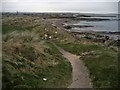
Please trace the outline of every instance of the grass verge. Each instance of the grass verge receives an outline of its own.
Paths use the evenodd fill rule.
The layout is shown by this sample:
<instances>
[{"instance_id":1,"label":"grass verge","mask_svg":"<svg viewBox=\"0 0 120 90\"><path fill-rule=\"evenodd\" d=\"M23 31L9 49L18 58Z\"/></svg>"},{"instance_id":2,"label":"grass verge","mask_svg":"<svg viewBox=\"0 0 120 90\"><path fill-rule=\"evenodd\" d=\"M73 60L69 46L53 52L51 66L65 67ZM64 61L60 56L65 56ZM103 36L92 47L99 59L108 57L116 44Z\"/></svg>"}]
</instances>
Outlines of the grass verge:
<instances>
[{"instance_id":1,"label":"grass verge","mask_svg":"<svg viewBox=\"0 0 120 90\"><path fill-rule=\"evenodd\" d=\"M118 52L115 50L111 48L104 46L100 45L88 44L79 44L75 43L77 44L62 42L63 43L57 42L56 42L59 46L65 49L65 50L77 55L80 55L81 57L80 59L84 61L85 65L87 66L90 71L90 75L92 79L94 87L99 88L117 88L119 84L118 83Z\"/></svg>"}]
</instances>

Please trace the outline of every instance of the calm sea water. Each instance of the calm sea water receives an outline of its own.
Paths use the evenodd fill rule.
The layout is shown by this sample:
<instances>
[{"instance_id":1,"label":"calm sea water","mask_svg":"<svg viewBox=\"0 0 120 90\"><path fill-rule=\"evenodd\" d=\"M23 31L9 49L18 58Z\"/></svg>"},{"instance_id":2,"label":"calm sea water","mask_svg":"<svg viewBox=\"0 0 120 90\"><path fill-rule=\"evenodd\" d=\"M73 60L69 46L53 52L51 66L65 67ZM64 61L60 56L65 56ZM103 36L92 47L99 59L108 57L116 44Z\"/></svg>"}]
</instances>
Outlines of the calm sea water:
<instances>
[{"instance_id":1,"label":"calm sea water","mask_svg":"<svg viewBox=\"0 0 120 90\"><path fill-rule=\"evenodd\" d=\"M118 21L118 17L119 19L118 15L112 14L101 15L97 15L93 14L95 15L90 15L93 17L79 17L82 18L92 18L107 19L112 19L110 20L109 20L105 21L107 20L103 21L81 21L81 20L76 23L73 24L78 25L89 25L94 27L77 28L74 28L70 31L79 31L77 32L82 31L101 31L116 32L120 32L119 28L120 30L120 26L118 25L120 21Z\"/></svg>"}]
</instances>

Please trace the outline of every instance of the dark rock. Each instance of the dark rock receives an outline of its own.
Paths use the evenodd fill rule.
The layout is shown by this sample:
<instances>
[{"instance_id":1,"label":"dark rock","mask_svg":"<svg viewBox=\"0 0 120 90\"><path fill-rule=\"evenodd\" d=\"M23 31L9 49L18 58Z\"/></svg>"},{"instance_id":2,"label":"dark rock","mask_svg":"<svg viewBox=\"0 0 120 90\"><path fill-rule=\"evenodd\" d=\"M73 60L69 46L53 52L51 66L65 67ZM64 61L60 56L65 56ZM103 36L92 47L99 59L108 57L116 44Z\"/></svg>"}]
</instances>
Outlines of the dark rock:
<instances>
[{"instance_id":1,"label":"dark rock","mask_svg":"<svg viewBox=\"0 0 120 90\"><path fill-rule=\"evenodd\" d=\"M68 21L65 21L66 24Z\"/></svg>"},{"instance_id":2,"label":"dark rock","mask_svg":"<svg viewBox=\"0 0 120 90\"><path fill-rule=\"evenodd\" d=\"M109 36L105 36L105 39L108 40L109 40Z\"/></svg>"},{"instance_id":3,"label":"dark rock","mask_svg":"<svg viewBox=\"0 0 120 90\"><path fill-rule=\"evenodd\" d=\"M111 20L109 19L105 19L93 18L76 18L73 20L79 20L92 21L100 21Z\"/></svg>"},{"instance_id":4,"label":"dark rock","mask_svg":"<svg viewBox=\"0 0 120 90\"><path fill-rule=\"evenodd\" d=\"M95 26L86 25L66 25L65 28L69 29L73 28L77 28L75 27L80 28L90 27L94 27Z\"/></svg>"},{"instance_id":5,"label":"dark rock","mask_svg":"<svg viewBox=\"0 0 120 90\"><path fill-rule=\"evenodd\" d=\"M64 26L64 28L69 29L73 28L70 26Z\"/></svg>"},{"instance_id":6,"label":"dark rock","mask_svg":"<svg viewBox=\"0 0 120 90\"><path fill-rule=\"evenodd\" d=\"M84 37L84 38L89 39L93 40L92 39L91 37L86 37L88 36Z\"/></svg>"}]
</instances>

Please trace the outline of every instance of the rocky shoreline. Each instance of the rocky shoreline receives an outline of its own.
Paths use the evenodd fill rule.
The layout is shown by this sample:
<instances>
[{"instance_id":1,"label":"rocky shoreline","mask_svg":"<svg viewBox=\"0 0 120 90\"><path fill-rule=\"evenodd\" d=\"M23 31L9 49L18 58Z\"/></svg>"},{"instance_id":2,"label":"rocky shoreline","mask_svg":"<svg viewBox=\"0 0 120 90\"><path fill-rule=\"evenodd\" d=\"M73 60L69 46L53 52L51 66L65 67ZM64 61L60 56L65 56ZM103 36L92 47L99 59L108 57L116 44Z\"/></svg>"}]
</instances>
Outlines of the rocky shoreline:
<instances>
[{"instance_id":1,"label":"rocky shoreline","mask_svg":"<svg viewBox=\"0 0 120 90\"><path fill-rule=\"evenodd\" d=\"M71 18L60 18L62 19L58 18L54 18L50 19L46 19L42 20L43 23L47 23L50 24L56 28L61 29L62 29L70 33L79 39L86 39L90 41L95 42L102 43L108 46L120 46L120 37L119 39L120 32L111 32L101 31L103 32L95 31L84 31L74 32L69 30L72 28L83 28L88 27L92 27L94 26L80 25L75 25L72 23L77 21L75 20L74 20Z\"/></svg>"},{"instance_id":2,"label":"rocky shoreline","mask_svg":"<svg viewBox=\"0 0 120 90\"><path fill-rule=\"evenodd\" d=\"M72 34L79 39L86 39L90 41L104 44L108 46L115 46L119 47L120 45L120 36L119 38L120 32L113 32L101 31L103 32L97 31L87 31L75 32L71 32L70 29L75 28L83 28L88 27L92 27L94 26L80 25L66 24L62 23L63 28L68 31Z\"/></svg>"},{"instance_id":3,"label":"rocky shoreline","mask_svg":"<svg viewBox=\"0 0 120 90\"><path fill-rule=\"evenodd\" d=\"M100 21L111 20L109 19L105 19L93 18L75 18L72 20L76 20L89 21Z\"/></svg>"},{"instance_id":4,"label":"rocky shoreline","mask_svg":"<svg viewBox=\"0 0 120 90\"><path fill-rule=\"evenodd\" d=\"M102 35L88 32L72 32L73 35L79 37L77 38L82 39L83 38L88 40L94 42L102 43L108 46L118 46L119 48L120 44L120 39L116 40L113 39L106 35Z\"/></svg>"},{"instance_id":5,"label":"rocky shoreline","mask_svg":"<svg viewBox=\"0 0 120 90\"><path fill-rule=\"evenodd\" d=\"M108 46L118 46L119 48L120 44L120 36L119 38L120 32L118 31L119 32L115 32L101 31L84 31L76 32L70 31L70 29L75 28L82 28L89 27L93 27L95 26L85 25L80 25L68 24L65 22L66 23L62 23L63 28L71 33L75 36L76 36L80 39L84 38L93 42L97 42L102 43ZM90 19L94 21L95 20L100 20L98 19ZM73 22L73 20L69 21L71 20L68 21ZM88 18L87 20L89 20Z\"/></svg>"},{"instance_id":6,"label":"rocky shoreline","mask_svg":"<svg viewBox=\"0 0 120 90\"><path fill-rule=\"evenodd\" d=\"M95 26L85 25L66 25L63 27L67 29L78 28L82 28L89 27L93 27Z\"/></svg>"}]
</instances>

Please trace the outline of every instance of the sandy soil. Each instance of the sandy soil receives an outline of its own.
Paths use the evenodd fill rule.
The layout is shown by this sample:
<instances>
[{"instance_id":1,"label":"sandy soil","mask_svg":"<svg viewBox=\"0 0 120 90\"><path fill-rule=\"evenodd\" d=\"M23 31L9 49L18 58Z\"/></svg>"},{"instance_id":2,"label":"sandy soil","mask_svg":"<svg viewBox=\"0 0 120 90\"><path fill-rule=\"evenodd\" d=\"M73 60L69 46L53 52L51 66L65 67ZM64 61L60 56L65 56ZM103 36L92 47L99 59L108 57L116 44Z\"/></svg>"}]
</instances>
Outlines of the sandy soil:
<instances>
[{"instance_id":1,"label":"sandy soil","mask_svg":"<svg viewBox=\"0 0 120 90\"><path fill-rule=\"evenodd\" d=\"M86 66L85 68L84 62L83 64L82 60L78 59L81 57L79 56L77 56L66 51L59 47L55 44L51 42L63 55L63 56L69 60L72 66L72 81L71 85L68 86L68 88L92 88L92 83L90 78L89 77L89 72L87 68Z\"/></svg>"}]
</instances>

